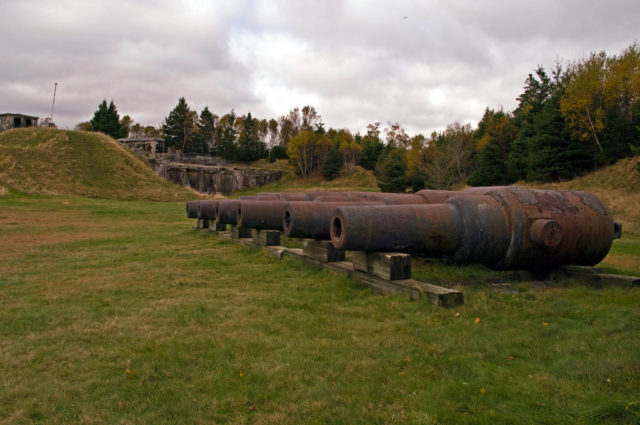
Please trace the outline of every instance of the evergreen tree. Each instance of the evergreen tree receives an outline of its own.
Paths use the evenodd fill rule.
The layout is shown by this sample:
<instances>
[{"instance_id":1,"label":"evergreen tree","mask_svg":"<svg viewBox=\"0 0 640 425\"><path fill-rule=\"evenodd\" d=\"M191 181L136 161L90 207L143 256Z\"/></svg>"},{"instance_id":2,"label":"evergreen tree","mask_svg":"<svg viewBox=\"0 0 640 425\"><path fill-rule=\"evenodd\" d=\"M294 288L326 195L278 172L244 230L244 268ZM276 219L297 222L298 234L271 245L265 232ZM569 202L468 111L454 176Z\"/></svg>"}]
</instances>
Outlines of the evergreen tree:
<instances>
[{"instance_id":1,"label":"evergreen tree","mask_svg":"<svg viewBox=\"0 0 640 425\"><path fill-rule=\"evenodd\" d=\"M120 122L120 118L113 100L108 105L105 99L99 106L92 119L90 122L92 130L104 133L114 138L122 138L127 136L127 128Z\"/></svg>"},{"instance_id":2,"label":"evergreen tree","mask_svg":"<svg viewBox=\"0 0 640 425\"><path fill-rule=\"evenodd\" d=\"M203 154L209 154L213 150L215 134L215 122L216 116L210 112L210 111L206 105L200 115L198 120L197 127L196 145L198 146L199 151Z\"/></svg>"},{"instance_id":3,"label":"evergreen tree","mask_svg":"<svg viewBox=\"0 0 640 425\"><path fill-rule=\"evenodd\" d=\"M322 173L326 180L333 180L337 176L340 171L342 167L342 161L341 156L338 150L334 146L328 153L325 160L324 164L322 168Z\"/></svg>"},{"instance_id":4,"label":"evergreen tree","mask_svg":"<svg viewBox=\"0 0 640 425\"><path fill-rule=\"evenodd\" d=\"M381 162L379 162L376 168L376 176L378 184L382 192L405 192L407 184L406 171L407 167L402 149L394 148L387 154Z\"/></svg>"},{"instance_id":5,"label":"evergreen tree","mask_svg":"<svg viewBox=\"0 0 640 425\"><path fill-rule=\"evenodd\" d=\"M487 109L477 131L483 133L476 136L479 143L480 150L478 156L477 168L472 172L467 181L468 184L474 186L481 186L500 185L512 183L512 179L508 172L507 166L509 154L513 143L517 136L517 129L513 123L510 115L500 110L496 111Z\"/></svg>"},{"instance_id":6,"label":"evergreen tree","mask_svg":"<svg viewBox=\"0 0 640 425\"><path fill-rule=\"evenodd\" d=\"M217 128L217 154L231 161L235 161L237 158L236 133L235 127L236 115L233 109L231 112L222 117Z\"/></svg>"},{"instance_id":7,"label":"evergreen tree","mask_svg":"<svg viewBox=\"0 0 640 425\"><path fill-rule=\"evenodd\" d=\"M164 120L163 128L163 132L165 139L165 145L167 148L172 146L185 152L194 153L198 153L197 145L193 142L196 131L195 123L197 122L197 114L189 108L184 97L181 97L176 106Z\"/></svg>"},{"instance_id":8,"label":"evergreen tree","mask_svg":"<svg viewBox=\"0 0 640 425\"><path fill-rule=\"evenodd\" d=\"M252 117L250 112L243 121L243 126L238 139L237 154L237 159L246 163L254 161L264 157L266 152L266 147L264 143L258 140L257 133L255 130L255 121Z\"/></svg>"},{"instance_id":9,"label":"evergreen tree","mask_svg":"<svg viewBox=\"0 0 640 425\"><path fill-rule=\"evenodd\" d=\"M364 168L370 170L375 170L377 162L384 148L384 145L380 139L380 128L379 130L380 123L376 122L367 126L367 134L363 137L361 142L362 150L362 155L360 161L360 165Z\"/></svg>"}]
</instances>

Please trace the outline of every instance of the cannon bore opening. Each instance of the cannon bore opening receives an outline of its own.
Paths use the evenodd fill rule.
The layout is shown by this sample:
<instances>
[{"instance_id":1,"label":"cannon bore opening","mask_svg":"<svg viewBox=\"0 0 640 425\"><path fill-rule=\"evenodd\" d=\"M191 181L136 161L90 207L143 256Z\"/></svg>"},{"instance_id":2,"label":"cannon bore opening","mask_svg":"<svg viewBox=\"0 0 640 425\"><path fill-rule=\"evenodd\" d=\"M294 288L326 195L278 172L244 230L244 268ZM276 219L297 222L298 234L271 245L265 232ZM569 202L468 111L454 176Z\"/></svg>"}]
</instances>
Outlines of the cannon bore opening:
<instances>
[{"instance_id":1,"label":"cannon bore opening","mask_svg":"<svg viewBox=\"0 0 640 425\"><path fill-rule=\"evenodd\" d=\"M291 224L291 215L289 210L288 209L285 213L283 222L285 231L290 228Z\"/></svg>"},{"instance_id":2,"label":"cannon bore opening","mask_svg":"<svg viewBox=\"0 0 640 425\"><path fill-rule=\"evenodd\" d=\"M342 223L340 218L335 216L332 222L332 228L331 232L332 236L333 237L337 239L341 238L342 232Z\"/></svg>"}]
</instances>

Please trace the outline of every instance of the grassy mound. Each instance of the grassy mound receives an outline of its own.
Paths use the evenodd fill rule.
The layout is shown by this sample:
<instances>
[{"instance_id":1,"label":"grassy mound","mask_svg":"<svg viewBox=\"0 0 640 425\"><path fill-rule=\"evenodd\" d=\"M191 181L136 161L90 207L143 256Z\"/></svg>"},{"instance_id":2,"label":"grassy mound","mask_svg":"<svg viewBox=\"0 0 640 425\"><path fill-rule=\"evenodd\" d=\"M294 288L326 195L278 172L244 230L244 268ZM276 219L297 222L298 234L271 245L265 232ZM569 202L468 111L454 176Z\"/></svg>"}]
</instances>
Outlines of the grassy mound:
<instances>
[{"instance_id":1,"label":"grassy mound","mask_svg":"<svg viewBox=\"0 0 640 425\"><path fill-rule=\"evenodd\" d=\"M34 129L17 129L0 133L0 195L12 189L31 194L58 195L76 195L89 197L124 200L135 200L177 201L195 197L193 192L160 179L146 162L108 136L98 133L94 133L32 128Z\"/></svg>"}]
</instances>

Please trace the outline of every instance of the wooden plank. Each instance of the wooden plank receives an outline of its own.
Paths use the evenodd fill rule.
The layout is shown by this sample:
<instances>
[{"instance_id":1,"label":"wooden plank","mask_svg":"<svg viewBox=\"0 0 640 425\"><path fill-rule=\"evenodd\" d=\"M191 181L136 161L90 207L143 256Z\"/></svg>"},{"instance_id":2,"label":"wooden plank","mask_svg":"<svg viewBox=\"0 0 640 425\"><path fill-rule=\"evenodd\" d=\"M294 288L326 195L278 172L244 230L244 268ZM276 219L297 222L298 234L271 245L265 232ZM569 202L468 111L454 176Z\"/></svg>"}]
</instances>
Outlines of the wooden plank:
<instances>
[{"instance_id":1,"label":"wooden plank","mask_svg":"<svg viewBox=\"0 0 640 425\"><path fill-rule=\"evenodd\" d=\"M563 266L551 272L551 278L558 280L568 278L576 279L579 282L595 288L616 287L629 288L640 287L640 277L634 276L620 275L604 273L601 269L591 267L577 266Z\"/></svg>"},{"instance_id":2,"label":"wooden plank","mask_svg":"<svg viewBox=\"0 0 640 425\"><path fill-rule=\"evenodd\" d=\"M303 247L303 251L306 256L317 259L322 262L326 262L345 261L345 251L336 249L330 241L323 241L311 239L305 239Z\"/></svg>"},{"instance_id":3,"label":"wooden plank","mask_svg":"<svg viewBox=\"0 0 640 425\"><path fill-rule=\"evenodd\" d=\"M229 225L230 231L232 238L236 239L247 238L251 238L251 234L250 229L240 227L237 225Z\"/></svg>"},{"instance_id":4,"label":"wooden plank","mask_svg":"<svg viewBox=\"0 0 640 425\"><path fill-rule=\"evenodd\" d=\"M382 252L374 252L354 251L351 256L353 263L355 269L367 273L375 275L383 279L390 280L399 280L410 279L411 275L411 255L406 253Z\"/></svg>"},{"instance_id":5,"label":"wooden plank","mask_svg":"<svg viewBox=\"0 0 640 425\"><path fill-rule=\"evenodd\" d=\"M276 230L267 230L251 229L251 237L254 243L258 246L266 247L267 246L280 246L280 232Z\"/></svg>"},{"instance_id":6,"label":"wooden plank","mask_svg":"<svg viewBox=\"0 0 640 425\"><path fill-rule=\"evenodd\" d=\"M352 263L344 261L329 262L327 263L322 261L316 257L309 257L301 249L286 249L281 255L299 259L310 264L326 267L341 274L345 274L357 282L373 289L374 293L381 294L403 294L415 299L423 297L427 298L432 304L444 307L451 307L464 304L464 299L463 294L459 291L409 279L399 280L388 280L355 269Z\"/></svg>"}]
</instances>

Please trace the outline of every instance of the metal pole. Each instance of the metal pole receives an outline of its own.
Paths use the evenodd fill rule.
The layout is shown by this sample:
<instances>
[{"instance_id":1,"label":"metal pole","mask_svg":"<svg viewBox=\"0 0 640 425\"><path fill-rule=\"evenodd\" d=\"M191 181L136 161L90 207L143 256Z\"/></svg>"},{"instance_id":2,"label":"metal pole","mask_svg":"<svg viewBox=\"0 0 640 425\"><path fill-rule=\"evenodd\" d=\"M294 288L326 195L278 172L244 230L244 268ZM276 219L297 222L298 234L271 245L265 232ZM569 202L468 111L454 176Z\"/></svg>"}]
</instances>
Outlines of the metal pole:
<instances>
[{"instance_id":1,"label":"metal pole","mask_svg":"<svg viewBox=\"0 0 640 425\"><path fill-rule=\"evenodd\" d=\"M55 103L55 99L57 87L58 83L56 81L54 87L53 103L52 101L51 115L50 120L51 118L51 122L53 122L54 107Z\"/></svg>"}]
</instances>

